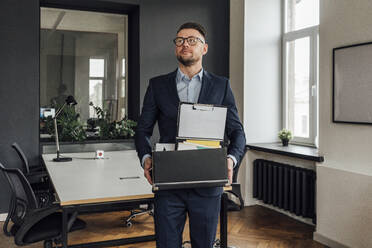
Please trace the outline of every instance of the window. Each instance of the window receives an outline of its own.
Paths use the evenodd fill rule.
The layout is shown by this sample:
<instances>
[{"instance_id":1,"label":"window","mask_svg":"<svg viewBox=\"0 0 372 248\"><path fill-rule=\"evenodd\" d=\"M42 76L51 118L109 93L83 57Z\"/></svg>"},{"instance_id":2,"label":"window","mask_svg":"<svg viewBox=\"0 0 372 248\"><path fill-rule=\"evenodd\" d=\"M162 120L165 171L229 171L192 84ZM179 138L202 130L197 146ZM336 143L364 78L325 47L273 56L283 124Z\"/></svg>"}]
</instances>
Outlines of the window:
<instances>
[{"instance_id":1,"label":"window","mask_svg":"<svg viewBox=\"0 0 372 248\"><path fill-rule=\"evenodd\" d=\"M318 64L318 36L319 14L319 4L318 0L285 0L285 31L283 35L283 126L293 132L293 142L312 145L316 144L317 134L317 104Z\"/></svg>"},{"instance_id":2,"label":"window","mask_svg":"<svg viewBox=\"0 0 372 248\"><path fill-rule=\"evenodd\" d=\"M121 72L119 78L119 96L118 98L119 102L119 106L121 106L120 110L119 111L120 118L124 118L126 115L126 109L124 104L121 104L121 102L125 102L126 96L127 87L126 80L126 68L127 66L125 58L123 58L121 62Z\"/></svg>"},{"instance_id":3,"label":"window","mask_svg":"<svg viewBox=\"0 0 372 248\"><path fill-rule=\"evenodd\" d=\"M102 105L103 101L102 100L102 96L103 92L102 91L104 82L105 70L105 60L103 59L90 59L89 62L89 102L92 102L94 106L100 107L100 108L104 107ZM92 118L96 117L96 114L94 109L91 105L89 112L89 117Z\"/></svg>"}]
</instances>

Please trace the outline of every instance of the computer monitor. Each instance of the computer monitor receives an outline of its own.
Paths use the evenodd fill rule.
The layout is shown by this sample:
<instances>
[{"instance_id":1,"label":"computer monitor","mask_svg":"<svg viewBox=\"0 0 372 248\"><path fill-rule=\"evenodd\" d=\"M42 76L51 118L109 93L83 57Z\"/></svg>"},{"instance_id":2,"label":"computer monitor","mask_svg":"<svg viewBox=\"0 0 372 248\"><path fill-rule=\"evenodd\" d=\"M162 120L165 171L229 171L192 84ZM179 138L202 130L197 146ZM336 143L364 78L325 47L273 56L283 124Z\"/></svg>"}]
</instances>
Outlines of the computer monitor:
<instances>
[{"instance_id":1,"label":"computer monitor","mask_svg":"<svg viewBox=\"0 0 372 248\"><path fill-rule=\"evenodd\" d=\"M46 118L50 116L53 118L54 118L55 114L55 108L40 108L40 118Z\"/></svg>"}]
</instances>

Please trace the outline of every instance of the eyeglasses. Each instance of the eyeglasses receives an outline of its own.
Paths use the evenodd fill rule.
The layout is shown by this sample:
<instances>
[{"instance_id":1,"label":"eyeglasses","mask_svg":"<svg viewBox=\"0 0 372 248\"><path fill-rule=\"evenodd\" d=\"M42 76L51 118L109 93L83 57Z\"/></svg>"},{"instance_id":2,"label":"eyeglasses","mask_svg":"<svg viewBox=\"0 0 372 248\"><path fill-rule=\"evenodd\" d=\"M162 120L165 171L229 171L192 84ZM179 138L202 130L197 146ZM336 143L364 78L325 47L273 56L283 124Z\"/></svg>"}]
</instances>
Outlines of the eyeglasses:
<instances>
[{"instance_id":1,"label":"eyeglasses","mask_svg":"<svg viewBox=\"0 0 372 248\"><path fill-rule=\"evenodd\" d=\"M197 37L191 36L185 38L183 37L176 37L173 41L176 46L178 46L178 47L183 45L185 41L185 39L190 46L195 46L198 41L202 43L203 45L204 43L204 41Z\"/></svg>"}]
</instances>

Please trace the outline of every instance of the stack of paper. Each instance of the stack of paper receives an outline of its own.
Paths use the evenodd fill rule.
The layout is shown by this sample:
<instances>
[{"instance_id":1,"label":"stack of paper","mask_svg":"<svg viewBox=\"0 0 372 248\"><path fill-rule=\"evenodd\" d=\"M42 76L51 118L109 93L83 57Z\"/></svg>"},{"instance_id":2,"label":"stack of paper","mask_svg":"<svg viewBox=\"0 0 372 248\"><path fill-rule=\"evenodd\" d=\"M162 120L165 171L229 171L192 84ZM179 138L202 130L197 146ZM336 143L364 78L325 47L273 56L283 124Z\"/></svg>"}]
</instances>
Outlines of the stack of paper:
<instances>
[{"instance_id":1,"label":"stack of paper","mask_svg":"<svg viewBox=\"0 0 372 248\"><path fill-rule=\"evenodd\" d=\"M189 150L206 149L217 148L221 148L221 146L220 141L212 140L193 140L189 139L191 140L187 140L178 143L177 150Z\"/></svg>"},{"instance_id":2,"label":"stack of paper","mask_svg":"<svg viewBox=\"0 0 372 248\"><path fill-rule=\"evenodd\" d=\"M173 143L156 143L155 146L155 151L175 151L175 144Z\"/></svg>"}]
</instances>

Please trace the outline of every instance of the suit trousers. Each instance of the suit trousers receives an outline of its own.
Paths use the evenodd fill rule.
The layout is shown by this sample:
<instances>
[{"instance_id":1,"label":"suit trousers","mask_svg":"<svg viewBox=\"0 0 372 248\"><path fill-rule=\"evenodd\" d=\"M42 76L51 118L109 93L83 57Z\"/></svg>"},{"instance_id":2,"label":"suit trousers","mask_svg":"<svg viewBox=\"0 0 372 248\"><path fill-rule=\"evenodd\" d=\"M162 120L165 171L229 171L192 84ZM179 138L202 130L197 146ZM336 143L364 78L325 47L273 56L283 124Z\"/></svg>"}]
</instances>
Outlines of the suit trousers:
<instances>
[{"instance_id":1,"label":"suit trousers","mask_svg":"<svg viewBox=\"0 0 372 248\"><path fill-rule=\"evenodd\" d=\"M155 211L154 215L155 221L156 245L157 248L182 248L182 236L187 214L189 218L190 236L192 248L212 248L215 240L220 209L221 201L221 194L209 196L199 194L196 190L190 189L186 189L182 190L170 190L157 192L155 195L154 205Z\"/></svg>"}]
</instances>

